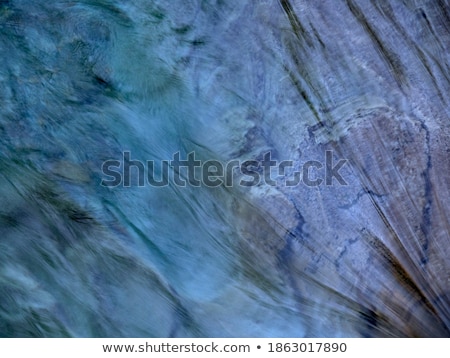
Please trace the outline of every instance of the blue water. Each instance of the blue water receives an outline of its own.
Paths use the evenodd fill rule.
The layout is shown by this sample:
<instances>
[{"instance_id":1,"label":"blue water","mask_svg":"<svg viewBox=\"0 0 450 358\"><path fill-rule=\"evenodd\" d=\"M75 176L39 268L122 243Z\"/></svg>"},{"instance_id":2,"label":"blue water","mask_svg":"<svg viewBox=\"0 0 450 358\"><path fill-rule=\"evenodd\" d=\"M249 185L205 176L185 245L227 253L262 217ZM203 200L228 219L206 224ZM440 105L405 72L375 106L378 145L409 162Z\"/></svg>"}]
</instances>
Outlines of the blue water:
<instances>
[{"instance_id":1,"label":"blue water","mask_svg":"<svg viewBox=\"0 0 450 358\"><path fill-rule=\"evenodd\" d=\"M59 1L0 0L0 265L0 337L446 337L450 336L450 186L448 181L450 141L450 5L444 0L406 2L400 1L202 1L111 0ZM252 179L237 169L230 172L234 185L179 187L173 181L177 171L169 167L169 186L139 185L138 169L133 166L130 185L105 186L104 161L118 160L117 172L124 170L124 151L137 161L170 161L178 151L184 160L193 151L199 161L261 160L268 151L274 160L294 162L283 174L274 169L275 184L239 185L239 181ZM308 172L312 180L324 178L329 150L334 164L346 160L340 172L345 183L334 178L318 186L286 185L308 160L317 164ZM154 175L161 178L160 165Z\"/></svg>"}]
</instances>

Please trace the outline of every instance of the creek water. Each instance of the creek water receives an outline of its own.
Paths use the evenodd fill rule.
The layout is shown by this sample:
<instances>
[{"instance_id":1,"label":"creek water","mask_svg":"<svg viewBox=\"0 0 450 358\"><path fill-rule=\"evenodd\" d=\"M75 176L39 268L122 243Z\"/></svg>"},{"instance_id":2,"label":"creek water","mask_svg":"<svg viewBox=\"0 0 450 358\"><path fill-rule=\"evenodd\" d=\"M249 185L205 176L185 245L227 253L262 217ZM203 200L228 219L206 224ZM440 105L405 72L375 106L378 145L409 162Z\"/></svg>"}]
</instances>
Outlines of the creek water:
<instances>
[{"instance_id":1,"label":"creek water","mask_svg":"<svg viewBox=\"0 0 450 358\"><path fill-rule=\"evenodd\" d=\"M106 0L54 1L0 0L0 201L0 336L9 337L450 337L450 160L450 50L450 7L446 0L389 1L363 0L288 1L206 0L175 1L141 0L120 1ZM205 178L205 167L188 172L173 161L177 152L183 161L193 152L197 161L223 164L223 176L233 181L194 185L189 175ZM152 185L149 179L168 178L167 186ZM267 152L276 164L267 170Z\"/></svg>"}]
</instances>

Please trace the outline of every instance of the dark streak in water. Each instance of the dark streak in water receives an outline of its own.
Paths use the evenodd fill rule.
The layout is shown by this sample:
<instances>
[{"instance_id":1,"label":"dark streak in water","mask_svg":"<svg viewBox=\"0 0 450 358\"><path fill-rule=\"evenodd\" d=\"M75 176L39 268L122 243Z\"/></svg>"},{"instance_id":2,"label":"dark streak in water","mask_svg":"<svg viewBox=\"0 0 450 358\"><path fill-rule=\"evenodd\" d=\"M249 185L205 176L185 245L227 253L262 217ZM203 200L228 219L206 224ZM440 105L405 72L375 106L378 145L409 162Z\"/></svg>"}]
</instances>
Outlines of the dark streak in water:
<instances>
[{"instance_id":1,"label":"dark streak in water","mask_svg":"<svg viewBox=\"0 0 450 358\"><path fill-rule=\"evenodd\" d=\"M442 321L432 302L427 297L419 286L415 283L413 279L391 251L389 249L379 238L365 230L363 234L370 245L384 260L386 266L396 279L396 281L403 285L417 300L420 304L426 307L436 318L443 328L448 330Z\"/></svg>"},{"instance_id":2,"label":"dark streak in water","mask_svg":"<svg viewBox=\"0 0 450 358\"><path fill-rule=\"evenodd\" d=\"M405 73L400 59L392 50L388 49L384 43L380 38L377 33L374 27L370 23L367 19L362 10L351 0L347 0L347 4L350 10L353 14L357 20L365 29L367 33L377 48L382 57L385 61L388 66L392 75L401 89L404 89L407 83Z\"/></svg>"},{"instance_id":3,"label":"dark streak in water","mask_svg":"<svg viewBox=\"0 0 450 358\"><path fill-rule=\"evenodd\" d=\"M301 43L305 42L309 47L313 47L313 43L309 36L308 32L301 23L295 12L292 7L289 0L280 0L280 3L289 20L295 35Z\"/></svg>"},{"instance_id":4,"label":"dark streak in water","mask_svg":"<svg viewBox=\"0 0 450 358\"><path fill-rule=\"evenodd\" d=\"M431 219L431 215L430 211L433 203L433 191L432 184L430 178L430 173L432 166L430 150L430 134L428 129L424 123L422 123L422 128L426 131L427 159L427 166L422 174L424 178L425 186L425 201L424 206L422 212L422 220L421 227L423 234L423 241L422 243L423 257L420 264L425 265L428 263L428 255L429 241L428 236L430 235Z\"/></svg>"}]
</instances>

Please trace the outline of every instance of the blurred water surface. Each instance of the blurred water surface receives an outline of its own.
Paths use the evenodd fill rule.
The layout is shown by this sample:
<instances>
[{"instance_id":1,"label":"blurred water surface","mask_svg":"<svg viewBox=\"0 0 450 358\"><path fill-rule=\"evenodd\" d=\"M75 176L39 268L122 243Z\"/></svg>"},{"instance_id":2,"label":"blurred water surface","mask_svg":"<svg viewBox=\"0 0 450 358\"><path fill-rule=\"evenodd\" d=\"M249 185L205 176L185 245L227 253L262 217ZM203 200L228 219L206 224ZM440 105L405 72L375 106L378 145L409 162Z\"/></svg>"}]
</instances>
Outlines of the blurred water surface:
<instances>
[{"instance_id":1,"label":"blurred water surface","mask_svg":"<svg viewBox=\"0 0 450 358\"><path fill-rule=\"evenodd\" d=\"M450 7L446 0L389 1L365 0L161 1L153 0L45 1L13 0L0 2L0 203L0 336L8 337L371 337L450 336L450 160L450 61ZM276 160L323 160L326 151L332 149L335 161L344 158L350 163L341 170L347 184L287 187L278 180L276 186L229 187L101 187L103 161L121 159L124 150L141 160L170 160L177 150L184 157L193 150L201 160L215 159L220 161L256 159L269 151Z\"/></svg>"}]
</instances>

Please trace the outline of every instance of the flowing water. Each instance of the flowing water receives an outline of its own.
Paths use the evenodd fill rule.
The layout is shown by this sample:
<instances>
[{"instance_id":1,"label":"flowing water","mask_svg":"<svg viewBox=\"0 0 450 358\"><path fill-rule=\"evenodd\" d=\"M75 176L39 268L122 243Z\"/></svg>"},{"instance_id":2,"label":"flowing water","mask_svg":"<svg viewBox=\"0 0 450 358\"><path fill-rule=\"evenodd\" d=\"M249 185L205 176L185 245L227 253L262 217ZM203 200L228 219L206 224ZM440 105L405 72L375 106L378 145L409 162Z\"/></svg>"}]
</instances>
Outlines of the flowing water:
<instances>
[{"instance_id":1,"label":"flowing water","mask_svg":"<svg viewBox=\"0 0 450 358\"><path fill-rule=\"evenodd\" d=\"M0 204L0 336L9 337L450 337L450 95L450 6L447 0L382 1L374 0L261 0L118 1L110 0L0 1ZM273 182L239 186L239 182L263 173L256 162L248 176L237 167L227 172L234 185L175 185L176 168L168 164L169 185L160 187L143 182L138 162L155 161L155 178L164 177L161 161L171 161L176 152L183 159L193 152L199 161L259 161L269 152L274 161L292 160L294 165L281 172L274 168ZM107 160L117 160L116 173L132 163L130 185L103 185ZM287 185L306 162L315 164L307 171L311 181ZM342 164L335 176L325 178L337 163Z\"/></svg>"}]
</instances>

